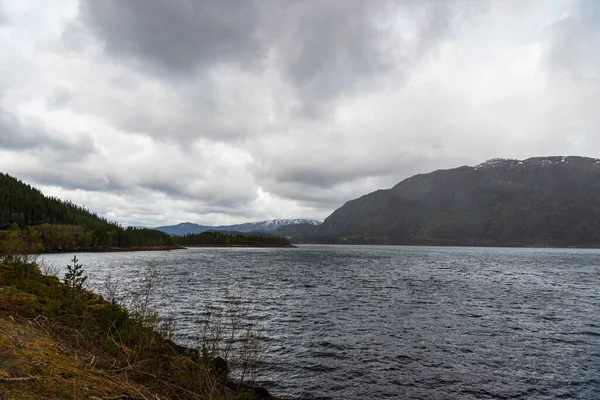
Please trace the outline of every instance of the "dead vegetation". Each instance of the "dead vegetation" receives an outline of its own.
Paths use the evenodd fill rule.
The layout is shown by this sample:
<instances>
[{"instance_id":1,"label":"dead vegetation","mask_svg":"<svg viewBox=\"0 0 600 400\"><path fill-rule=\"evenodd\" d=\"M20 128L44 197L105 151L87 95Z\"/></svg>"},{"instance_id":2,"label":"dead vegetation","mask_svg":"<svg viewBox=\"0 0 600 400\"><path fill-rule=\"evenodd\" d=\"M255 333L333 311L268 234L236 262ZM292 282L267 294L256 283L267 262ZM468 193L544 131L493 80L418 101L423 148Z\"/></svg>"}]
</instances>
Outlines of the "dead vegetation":
<instances>
[{"instance_id":1,"label":"dead vegetation","mask_svg":"<svg viewBox=\"0 0 600 400\"><path fill-rule=\"evenodd\" d=\"M0 400L11 399L154 399L255 399L272 397L262 389L253 386L260 359L259 342L253 327L246 322L245 315L247 311L240 298L228 294L226 310L207 309L207 317L202 321L198 349L180 347L172 341L174 319L162 319L149 307L149 299L155 283L151 274L147 275L142 289L130 303L129 310L116 302L114 285L107 283L108 301L95 293L63 284L57 277L43 275L35 264L8 260L0 265Z\"/></svg>"}]
</instances>

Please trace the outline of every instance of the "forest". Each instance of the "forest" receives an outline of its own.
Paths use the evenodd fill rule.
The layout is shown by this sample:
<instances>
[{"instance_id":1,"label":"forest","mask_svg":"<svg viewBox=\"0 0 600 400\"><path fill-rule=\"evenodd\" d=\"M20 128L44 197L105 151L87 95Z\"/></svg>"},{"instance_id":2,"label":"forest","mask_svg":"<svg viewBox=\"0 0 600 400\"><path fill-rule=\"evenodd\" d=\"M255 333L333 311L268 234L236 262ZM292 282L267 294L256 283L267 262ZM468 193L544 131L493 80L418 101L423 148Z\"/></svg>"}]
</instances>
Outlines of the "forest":
<instances>
[{"instance_id":1,"label":"forest","mask_svg":"<svg viewBox=\"0 0 600 400\"><path fill-rule=\"evenodd\" d=\"M181 246L191 246L288 247L293 246L287 239L273 235L248 233L208 231L198 234L175 236L150 228L124 227L96 215L85 208L57 198L44 196L41 191L6 174L0 174L0 252L38 252L95 251L127 249L174 248Z\"/></svg>"},{"instance_id":2,"label":"forest","mask_svg":"<svg viewBox=\"0 0 600 400\"><path fill-rule=\"evenodd\" d=\"M235 232L215 231L207 231L197 234L190 234L174 237L175 243L182 246L231 247L294 247L288 239L282 237L266 234L259 234Z\"/></svg>"},{"instance_id":3,"label":"forest","mask_svg":"<svg viewBox=\"0 0 600 400\"><path fill-rule=\"evenodd\" d=\"M115 248L144 248L167 247L175 245L171 235L152 229L131 227L124 228L97 215L85 208L60 199L43 195L41 191L9 175L0 173L0 241L7 243L18 237L20 245L39 247L42 252L50 252L80 250L99 250Z\"/></svg>"}]
</instances>

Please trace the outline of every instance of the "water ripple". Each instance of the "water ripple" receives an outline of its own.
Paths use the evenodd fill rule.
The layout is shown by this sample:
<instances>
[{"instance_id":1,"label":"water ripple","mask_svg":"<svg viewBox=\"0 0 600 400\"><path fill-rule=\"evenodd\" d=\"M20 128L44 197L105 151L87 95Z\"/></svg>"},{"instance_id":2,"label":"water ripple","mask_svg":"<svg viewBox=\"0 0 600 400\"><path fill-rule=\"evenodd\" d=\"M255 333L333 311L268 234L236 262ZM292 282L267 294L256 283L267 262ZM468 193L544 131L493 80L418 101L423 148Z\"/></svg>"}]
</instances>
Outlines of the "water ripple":
<instances>
[{"instance_id":1,"label":"water ripple","mask_svg":"<svg viewBox=\"0 0 600 400\"><path fill-rule=\"evenodd\" d=\"M507 249L329 246L302 246L297 249L195 249L165 253L144 252L136 253L79 254L94 287L99 287L109 273L132 290L138 290L141 283L141 271L147 263L156 266L160 280L154 304L163 313L177 317L177 333L180 341L192 345L198 329L197 323L208 303L218 307L225 307L225 293L228 288L248 301L251 321L261 328L265 358L261 382L275 394L296 399L454 399L543 399L550 398L600 399L600 292L600 250ZM45 255L46 260L65 266L72 255Z\"/></svg>"}]
</instances>

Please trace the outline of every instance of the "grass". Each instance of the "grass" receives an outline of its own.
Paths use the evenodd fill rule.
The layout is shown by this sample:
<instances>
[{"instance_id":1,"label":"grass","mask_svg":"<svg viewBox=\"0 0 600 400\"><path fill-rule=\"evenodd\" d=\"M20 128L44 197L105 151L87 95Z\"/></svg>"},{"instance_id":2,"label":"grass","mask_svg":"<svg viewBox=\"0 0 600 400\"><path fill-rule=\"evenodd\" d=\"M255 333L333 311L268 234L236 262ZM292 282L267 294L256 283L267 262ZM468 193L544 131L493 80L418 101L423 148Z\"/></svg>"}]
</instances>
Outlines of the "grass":
<instances>
[{"instance_id":1,"label":"grass","mask_svg":"<svg viewBox=\"0 0 600 400\"><path fill-rule=\"evenodd\" d=\"M47 325L39 321L20 319L0 318L0 378L9 379L5 382L0 382L0 399L6 400L53 399L59 400L68 399L87 399L95 396L100 398L124 396L153 398L144 386L94 367L94 358L92 354L83 355L76 347L58 340L53 335L46 332ZM31 379L26 381L9 381L15 377Z\"/></svg>"},{"instance_id":2,"label":"grass","mask_svg":"<svg viewBox=\"0 0 600 400\"><path fill-rule=\"evenodd\" d=\"M0 400L11 399L89 399L95 397L103 399L199 399L204 400L273 398L245 385L233 385L216 370L214 357L218 354L180 348L171 341L169 325L162 325L157 315L144 310L130 311L113 301L107 301L97 294L84 290L75 292L55 277L43 275L34 263L0 263Z\"/></svg>"}]
</instances>

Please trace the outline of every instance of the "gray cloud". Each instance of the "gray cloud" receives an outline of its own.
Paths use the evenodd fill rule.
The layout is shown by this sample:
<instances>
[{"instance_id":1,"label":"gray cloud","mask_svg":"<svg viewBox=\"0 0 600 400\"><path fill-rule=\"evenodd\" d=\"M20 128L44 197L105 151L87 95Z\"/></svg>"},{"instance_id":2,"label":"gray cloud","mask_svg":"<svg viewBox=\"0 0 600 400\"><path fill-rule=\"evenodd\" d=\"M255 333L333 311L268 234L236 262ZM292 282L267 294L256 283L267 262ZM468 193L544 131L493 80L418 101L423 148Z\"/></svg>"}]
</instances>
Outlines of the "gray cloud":
<instances>
[{"instance_id":1,"label":"gray cloud","mask_svg":"<svg viewBox=\"0 0 600 400\"><path fill-rule=\"evenodd\" d=\"M399 169L404 163L401 150L383 153L375 159L370 159L372 154L366 154L359 151L353 152L345 146L343 142L336 143L328 143L321 149L316 149L312 146L306 147L299 145L296 152L285 152L281 154L266 154L262 157L263 162L257 165L256 175L260 177L283 184L300 184L304 189L309 188L313 190L331 188L343 183L355 181L370 177L385 175L391 170Z\"/></svg>"},{"instance_id":2,"label":"gray cloud","mask_svg":"<svg viewBox=\"0 0 600 400\"><path fill-rule=\"evenodd\" d=\"M69 106L72 102L74 94L67 89L63 87L58 87L54 89L54 90L51 96L48 100L48 105L53 108L65 108Z\"/></svg>"},{"instance_id":3,"label":"gray cloud","mask_svg":"<svg viewBox=\"0 0 600 400\"><path fill-rule=\"evenodd\" d=\"M188 74L201 66L216 63L233 63L250 66L263 56L263 47L257 31L256 7L253 0L236 2L208 0L177 0L168 2L155 0L124 2L117 0L98 1L82 0L80 6L82 19L104 42L108 51L126 57L134 56L150 62L166 73Z\"/></svg>"},{"instance_id":4,"label":"gray cloud","mask_svg":"<svg viewBox=\"0 0 600 400\"><path fill-rule=\"evenodd\" d=\"M307 110L314 113L315 105L349 94L376 90L389 84L388 74L392 74L395 86L405 84L407 71L445 39L465 11L479 11L483 3L473 4L457 1L392 1L333 0L324 3L310 2L295 2L284 10L281 20L286 28L277 27L284 33L276 32L271 36L283 38L277 41L276 52L282 60L282 69L290 80ZM398 31L413 23L416 44L401 36ZM400 14L412 20L397 20Z\"/></svg>"},{"instance_id":5,"label":"gray cloud","mask_svg":"<svg viewBox=\"0 0 600 400\"><path fill-rule=\"evenodd\" d=\"M324 3L308 2L300 2L286 3L287 7L280 11L279 23L272 34L276 41L275 53L281 59L282 69L294 87L306 107L314 108L312 105L321 103L358 86L393 67L393 53L386 50L384 40L389 29L377 26L377 17L380 12L390 7L389 2L341 1L336 0Z\"/></svg>"},{"instance_id":6,"label":"gray cloud","mask_svg":"<svg viewBox=\"0 0 600 400\"><path fill-rule=\"evenodd\" d=\"M250 67L275 68L285 81L291 85L300 103L300 110L307 116L322 116L331 110L327 103L345 94L374 89L373 82L379 80L387 72L394 72L396 84L401 82L408 69L439 42L467 10L479 10L481 6L458 1L444 2L429 0L420 2L384 0L371 2L360 0L331 0L326 2L268 1L244 0L240 1L188 0L168 2L157 0L137 2L81 0L81 22L101 40L109 54L139 61L138 67L147 71L149 66L158 67L158 71L188 79L196 73L205 73L216 66L230 63L242 69ZM398 25L415 24L417 44L408 43L397 31ZM400 11L413 20L398 21L397 16ZM202 75L203 79L210 79L210 75Z\"/></svg>"},{"instance_id":7,"label":"gray cloud","mask_svg":"<svg viewBox=\"0 0 600 400\"><path fill-rule=\"evenodd\" d=\"M248 187L220 185L208 185L183 179L174 180L170 177L166 179L156 178L145 178L135 184L136 186L145 188L165 194L171 197L191 201L199 202L214 209L222 210L232 210L244 206L256 198L256 194L252 189Z\"/></svg>"},{"instance_id":8,"label":"gray cloud","mask_svg":"<svg viewBox=\"0 0 600 400\"><path fill-rule=\"evenodd\" d=\"M12 23L0 30L0 88L4 94L0 116L0 169L39 185L52 194L84 204L110 218L132 225L157 225L185 220L218 224L279 217L325 217L343 202L377 189L389 187L412 174L466 164L471 166L491 157L523 158L543 154L597 155L600 123L595 106L600 101L598 11L596 2L502 2L415 0L248 0L102 1L80 0L76 11L67 6L63 19L61 0L49 0L50 13L36 7L11 10Z\"/></svg>"},{"instance_id":9,"label":"gray cloud","mask_svg":"<svg viewBox=\"0 0 600 400\"><path fill-rule=\"evenodd\" d=\"M600 71L599 67L600 61L600 3L596 1L581 1L568 16L554 24L548 31L551 38L551 44L547 55L550 67L554 73L565 75L576 80L600 83Z\"/></svg>"},{"instance_id":10,"label":"gray cloud","mask_svg":"<svg viewBox=\"0 0 600 400\"><path fill-rule=\"evenodd\" d=\"M120 179L110 174L95 173L87 168L64 168L64 165L56 164L52 165L53 168L48 168L51 164L49 160L45 162L46 168L40 168L36 166L31 166L23 168L19 171L19 175L24 179L34 182L39 185L59 187L60 188L70 190L81 190L91 192L117 193L126 194L131 187L125 186Z\"/></svg>"},{"instance_id":11,"label":"gray cloud","mask_svg":"<svg viewBox=\"0 0 600 400\"><path fill-rule=\"evenodd\" d=\"M60 143L55 139L47 135L40 121L29 121L28 126L21 121L16 115L7 111L0 107L0 146L5 149L19 150L23 150L35 148L42 148L48 146L56 146Z\"/></svg>"},{"instance_id":12,"label":"gray cloud","mask_svg":"<svg viewBox=\"0 0 600 400\"><path fill-rule=\"evenodd\" d=\"M52 132L48 130L43 121L38 118L30 117L21 117L5 109L0 106L0 148L13 150L13 151L36 150L40 151L48 149L54 151L60 151L62 157L67 155L76 160L79 160L95 150L93 141L89 135L83 134L79 135L76 139L70 140L63 138L60 133Z\"/></svg>"}]
</instances>

